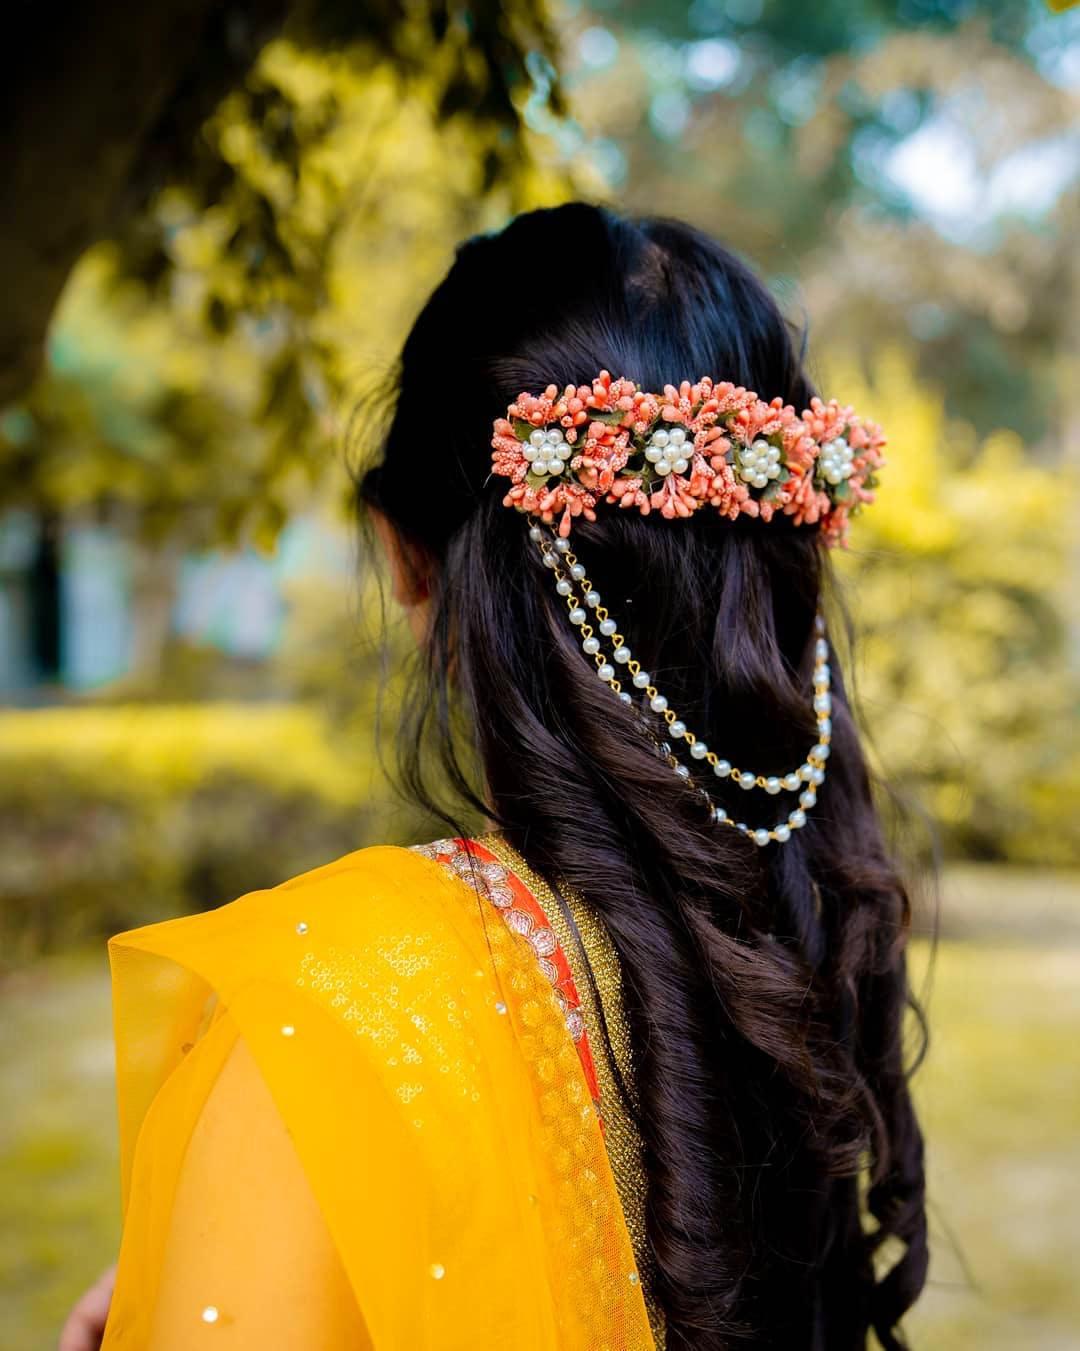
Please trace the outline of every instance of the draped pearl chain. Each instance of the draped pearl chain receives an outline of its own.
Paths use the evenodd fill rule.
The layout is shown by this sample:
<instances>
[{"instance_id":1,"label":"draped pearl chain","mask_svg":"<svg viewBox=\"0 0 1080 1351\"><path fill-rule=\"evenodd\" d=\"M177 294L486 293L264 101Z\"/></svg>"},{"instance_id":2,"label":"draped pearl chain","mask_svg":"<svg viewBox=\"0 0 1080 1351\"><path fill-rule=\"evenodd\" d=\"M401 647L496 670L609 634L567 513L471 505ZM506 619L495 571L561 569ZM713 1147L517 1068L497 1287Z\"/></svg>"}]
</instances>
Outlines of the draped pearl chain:
<instances>
[{"instance_id":1,"label":"draped pearl chain","mask_svg":"<svg viewBox=\"0 0 1080 1351\"><path fill-rule=\"evenodd\" d=\"M583 652L594 659L598 676L621 702L631 706L635 700L619 675L644 696L650 710L665 721L669 737L685 746L693 760L708 766L718 779L729 779L745 791L760 790L772 797L783 792L799 793L798 806L773 828L755 828L732 818L701 785L693 785L708 805L711 821L734 828L760 846L789 841L793 832L806 825L808 811L816 805L817 791L824 782L831 743L831 677L824 620L819 612L815 619L815 656L813 672L813 707L819 736L802 765L786 774L768 776L737 767L718 755L688 728L636 659L567 541L533 524L528 533L540 550L541 561L553 573L557 593L566 600L569 622L580 631ZM653 737L659 754L679 778L692 784L692 768L678 759L669 742Z\"/></svg>"}]
</instances>

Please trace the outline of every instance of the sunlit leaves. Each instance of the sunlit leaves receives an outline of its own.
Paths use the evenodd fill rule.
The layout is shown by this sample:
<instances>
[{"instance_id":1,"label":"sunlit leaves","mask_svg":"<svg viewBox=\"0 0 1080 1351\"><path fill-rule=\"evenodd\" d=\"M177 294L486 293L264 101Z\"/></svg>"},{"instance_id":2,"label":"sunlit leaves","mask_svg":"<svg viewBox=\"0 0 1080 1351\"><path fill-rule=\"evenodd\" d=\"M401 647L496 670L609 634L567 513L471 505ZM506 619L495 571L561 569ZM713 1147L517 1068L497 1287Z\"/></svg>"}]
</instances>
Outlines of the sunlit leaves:
<instances>
[{"instance_id":1,"label":"sunlit leaves","mask_svg":"<svg viewBox=\"0 0 1080 1351\"><path fill-rule=\"evenodd\" d=\"M890 438L877 502L853 523L853 550L838 563L862 638L858 685L865 721L886 772L911 789L933 813L951 850L975 856L1069 862L1072 844L1059 826L1080 810L1080 741L1076 716L1080 695L1068 659L1063 605L1070 564L1070 528L1079 498L1075 472L1063 465L1038 466L1015 435L1003 431L980 441L945 416L941 394L914 383L909 359L887 352L865 386L857 363L840 358L827 363L830 383L882 421Z\"/></svg>"}]
</instances>

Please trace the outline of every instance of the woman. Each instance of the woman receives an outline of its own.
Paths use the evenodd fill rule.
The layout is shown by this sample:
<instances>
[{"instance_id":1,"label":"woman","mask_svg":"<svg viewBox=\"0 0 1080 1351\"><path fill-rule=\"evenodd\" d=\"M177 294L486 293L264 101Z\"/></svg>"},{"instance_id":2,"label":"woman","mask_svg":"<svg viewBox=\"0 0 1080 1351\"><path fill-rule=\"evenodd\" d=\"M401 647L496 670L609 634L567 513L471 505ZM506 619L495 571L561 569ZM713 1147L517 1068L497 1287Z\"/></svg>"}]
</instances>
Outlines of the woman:
<instances>
[{"instance_id":1,"label":"woman","mask_svg":"<svg viewBox=\"0 0 1080 1351\"><path fill-rule=\"evenodd\" d=\"M489 834L470 842L462 829L421 849L372 848L220 910L126 934L113 941L126 1219L106 1348L613 1348L849 1348L902 1346L897 1326L923 1285L927 1257L922 1144L903 1065L908 899L885 847L833 643L826 550L870 496L883 438L852 410L816 400L789 330L762 284L717 244L680 223L630 220L581 204L532 213L465 245L409 334L382 462L359 485L421 642L415 691L403 706L399 742L406 781L423 804L438 807L431 776L491 822Z\"/></svg>"}]
</instances>

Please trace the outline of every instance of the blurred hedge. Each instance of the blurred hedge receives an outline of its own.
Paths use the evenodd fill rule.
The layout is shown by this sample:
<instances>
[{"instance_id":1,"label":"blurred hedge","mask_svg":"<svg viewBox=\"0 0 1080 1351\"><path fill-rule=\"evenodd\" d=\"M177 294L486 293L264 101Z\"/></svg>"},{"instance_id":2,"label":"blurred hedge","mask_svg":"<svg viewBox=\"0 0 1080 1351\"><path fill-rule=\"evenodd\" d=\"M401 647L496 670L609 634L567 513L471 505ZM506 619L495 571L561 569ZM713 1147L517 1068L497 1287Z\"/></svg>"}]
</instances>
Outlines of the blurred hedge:
<instances>
[{"instance_id":1,"label":"blurred hedge","mask_svg":"<svg viewBox=\"0 0 1080 1351\"><path fill-rule=\"evenodd\" d=\"M358 735L331 734L317 712L304 705L205 704L50 709L0 712L0 961L6 962L86 936L112 932L177 912L218 904L253 888L269 885L391 834L389 802L373 797L373 753Z\"/></svg>"}]
</instances>

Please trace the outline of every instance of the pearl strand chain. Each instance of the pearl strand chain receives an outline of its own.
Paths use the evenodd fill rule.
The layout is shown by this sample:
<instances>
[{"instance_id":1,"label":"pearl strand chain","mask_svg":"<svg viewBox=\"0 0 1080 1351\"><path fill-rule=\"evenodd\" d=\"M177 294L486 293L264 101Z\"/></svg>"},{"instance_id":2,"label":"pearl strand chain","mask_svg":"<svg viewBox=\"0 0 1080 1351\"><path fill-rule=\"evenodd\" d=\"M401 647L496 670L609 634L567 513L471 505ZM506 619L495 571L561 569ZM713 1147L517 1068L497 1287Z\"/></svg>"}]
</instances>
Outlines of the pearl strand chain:
<instances>
[{"instance_id":1,"label":"pearl strand chain","mask_svg":"<svg viewBox=\"0 0 1080 1351\"><path fill-rule=\"evenodd\" d=\"M708 805L712 821L734 828L760 846L789 841L793 831L806 825L806 812L816 804L817 789L824 783L831 742L831 680L824 620L820 612L815 619L814 708L818 737L800 768L783 775L766 776L736 767L719 756L688 728L653 684L650 674L641 668L587 576L585 568L574 555L567 540L547 534L537 525L530 526L530 538L538 545L542 561L555 575L557 593L567 601L569 622L581 630L583 651L595 660L598 676L624 704L631 705L634 699L617 676L616 665L624 666L633 686L644 693L651 710L664 718L671 736L686 743L693 759L706 762L719 779L729 778L745 790L760 789L770 795L799 791L799 806L772 829L755 828L731 819L724 808L714 803L705 788L697 789ZM690 781L691 769L677 759L668 743L653 738L661 755L681 780ZM613 651L609 656L589 621L589 610L593 610L600 635L610 641ZM578 596L574 583L580 585L582 596Z\"/></svg>"}]
</instances>

